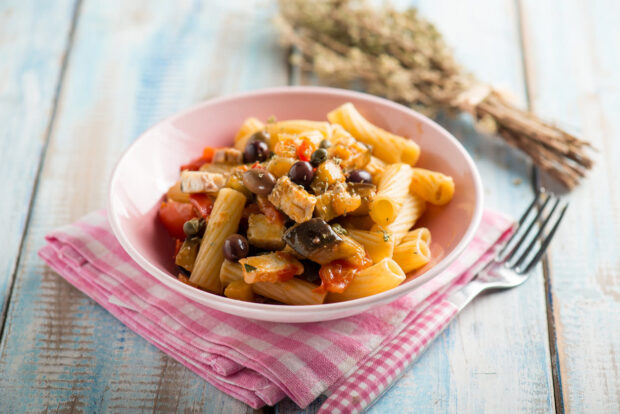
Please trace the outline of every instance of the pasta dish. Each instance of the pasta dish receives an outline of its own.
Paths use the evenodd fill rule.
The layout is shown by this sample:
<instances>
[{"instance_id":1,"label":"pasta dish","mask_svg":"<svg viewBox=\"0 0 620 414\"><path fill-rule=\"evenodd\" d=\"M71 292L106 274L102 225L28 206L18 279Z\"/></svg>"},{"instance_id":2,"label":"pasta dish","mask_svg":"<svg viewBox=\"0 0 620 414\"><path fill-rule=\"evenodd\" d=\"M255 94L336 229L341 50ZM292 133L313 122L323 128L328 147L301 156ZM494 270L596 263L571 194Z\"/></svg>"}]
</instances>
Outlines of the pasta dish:
<instances>
[{"instance_id":1,"label":"pasta dish","mask_svg":"<svg viewBox=\"0 0 620 414\"><path fill-rule=\"evenodd\" d=\"M431 259L431 233L426 227L414 227L429 203L440 206L450 202L455 190L453 179L439 172L414 167L420 155L420 147L413 141L389 132L371 123L349 102L327 113L327 121L293 120L268 120L264 123L254 117L244 120L231 147L204 149L200 157L180 167L180 178L167 192L159 208L159 219L176 243L174 255L179 280L194 287L237 300L294 305L309 305L350 300L372 295L394 288L406 280L406 274L425 266Z\"/></svg>"}]
</instances>

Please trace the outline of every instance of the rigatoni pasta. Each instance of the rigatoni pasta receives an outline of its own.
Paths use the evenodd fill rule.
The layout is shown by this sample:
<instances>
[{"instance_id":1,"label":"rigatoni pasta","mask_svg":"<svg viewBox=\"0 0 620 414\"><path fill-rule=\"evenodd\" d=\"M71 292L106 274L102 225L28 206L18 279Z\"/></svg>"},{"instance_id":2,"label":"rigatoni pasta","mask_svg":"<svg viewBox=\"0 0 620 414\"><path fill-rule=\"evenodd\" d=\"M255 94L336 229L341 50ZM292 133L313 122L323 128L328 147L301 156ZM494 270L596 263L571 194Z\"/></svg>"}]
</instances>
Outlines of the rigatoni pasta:
<instances>
[{"instance_id":1,"label":"rigatoni pasta","mask_svg":"<svg viewBox=\"0 0 620 414\"><path fill-rule=\"evenodd\" d=\"M369 207L369 214L378 225L385 226L392 223L395 219L409 192L409 187L413 173L412 169L409 165L401 163L396 163L386 167L377 186L377 192Z\"/></svg>"},{"instance_id":2,"label":"rigatoni pasta","mask_svg":"<svg viewBox=\"0 0 620 414\"><path fill-rule=\"evenodd\" d=\"M246 199L243 194L235 190L225 188L220 190L214 204L213 209L209 217L209 221L200 245L197 257L190 276L189 281L204 289L216 293L221 293L221 284L219 278L219 271L224 258L222 248L227 237L236 233Z\"/></svg>"},{"instance_id":3,"label":"rigatoni pasta","mask_svg":"<svg viewBox=\"0 0 620 414\"><path fill-rule=\"evenodd\" d=\"M404 202L394 222L386 226L375 225L372 230L382 230L390 232L394 239L395 244L398 245L425 211L425 201L413 194L407 194Z\"/></svg>"},{"instance_id":4,"label":"rigatoni pasta","mask_svg":"<svg viewBox=\"0 0 620 414\"><path fill-rule=\"evenodd\" d=\"M246 119L235 136L234 139L234 147L242 151L246 146L251 136L255 133L263 129L264 125L261 121L253 117L249 117L251 118Z\"/></svg>"},{"instance_id":5,"label":"rigatoni pasta","mask_svg":"<svg viewBox=\"0 0 620 414\"><path fill-rule=\"evenodd\" d=\"M305 120L246 119L234 137L234 148L205 148L199 158L181 167L180 179L167 191L159 211L159 218L175 241L175 263L179 270L179 280L194 287L239 301L276 302L288 305L310 305L361 298L394 288L404 281L407 273L421 268L431 260L431 233L426 227L413 228L429 203L439 205L448 204L454 193L454 183L451 177L438 172L413 167L421 151L414 142L386 131L371 123L348 102L326 115L329 121Z\"/></svg>"},{"instance_id":6,"label":"rigatoni pasta","mask_svg":"<svg viewBox=\"0 0 620 414\"><path fill-rule=\"evenodd\" d=\"M419 146L414 142L395 135L376 126L363 117L351 103L347 103L334 110L327 115L329 121L342 126L354 136L358 140L372 146L374 155L387 163L393 163L402 162L411 165L415 165L419 157L420 151Z\"/></svg>"},{"instance_id":7,"label":"rigatoni pasta","mask_svg":"<svg viewBox=\"0 0 620 414\"><path fill-rule=\"evenodd\" d=\"M376 263L386 258L391 258L394 251L394 239L391 233L379 230L371 231L353 229L348 230L349 236L362 245L370 256L374 263Z\"/></svg>"},{"instance_id":8,"label":"rigatoni pasta","mask_svg":"<svg viewBox=\"0 0 620 414\"><path fill-rule=\"evenodd\" d=\"M270 299L289 305L310 305L323 303L327 292L322 292L316 291L316 285L300 279L293 278L287 281L271 283L265 282L258 282L249 285L255 293ZM225 288L234 281L243 281L244 276L241 264L225 260L221 267L220 276L220 281Z\"/></svg>"},{"instance_id":9,"label":"rigatoni pasta","mask_svg":"<svg viewBox=\"0 0 620 414\"><path fill-rule=\"evenodd\" d=\"M395 260L405 273L413 271L427 264L430 260L430 249L427 243L420 239L415 239L402 243L394 249L393 259Z\"/></svg>"},{"instance_id":10,"label":"rigatoni pasta","mask_svg":"<svg viewBox=\"0 0 620 414\"><path fill-rule=\"evenodd\" d=\"M445 205L452 199L455 189L454 183L452 178L441 173L419 168L414 168L410 187L410 191L431 204L440 205Z\"/></svg>"}]
</instances>

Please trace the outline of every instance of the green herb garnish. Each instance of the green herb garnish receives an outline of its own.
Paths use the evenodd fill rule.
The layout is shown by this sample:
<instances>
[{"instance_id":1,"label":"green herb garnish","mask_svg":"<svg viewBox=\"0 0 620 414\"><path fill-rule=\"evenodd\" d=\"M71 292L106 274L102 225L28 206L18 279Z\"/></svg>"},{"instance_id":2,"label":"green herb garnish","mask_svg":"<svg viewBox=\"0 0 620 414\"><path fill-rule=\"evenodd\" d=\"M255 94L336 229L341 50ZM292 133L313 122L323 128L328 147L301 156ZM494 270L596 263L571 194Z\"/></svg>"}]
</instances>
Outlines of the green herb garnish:
<instances>
[{"instance_id":1,"label":"green herb garnish","mask_svg":"<svg viewBox=\"0 0 620 414\"><path fill-rule=\"evenodd\" d=\"M248 272L252 272L256 270L257 268L248 264L244 264L245 271Z\"/></svg>"},{"instance_id":2,"label":"green herb garnish","mask_svg":"<svg viewBox=\"0 0 620 414\"><path fill-rule=\"evenodd\" d=\"M383 240L384 242L388 242L390 240L391 234L384 230L381 230L383 234Z\"/></svg>"}]
</instances>

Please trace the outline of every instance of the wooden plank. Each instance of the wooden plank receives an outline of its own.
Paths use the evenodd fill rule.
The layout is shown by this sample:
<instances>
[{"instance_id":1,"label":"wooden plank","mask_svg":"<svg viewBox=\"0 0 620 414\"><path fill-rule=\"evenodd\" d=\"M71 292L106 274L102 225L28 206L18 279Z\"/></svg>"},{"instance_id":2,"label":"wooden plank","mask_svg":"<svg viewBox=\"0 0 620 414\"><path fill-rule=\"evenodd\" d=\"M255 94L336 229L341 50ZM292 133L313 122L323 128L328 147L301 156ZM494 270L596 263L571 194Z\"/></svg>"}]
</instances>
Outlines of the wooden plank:
<instances>
[{"instance_id":1,"label":"wooden plank","mask_svg":"<svg viewBox=\"0 0 620 414\"><path fill-rule=\"evenodd\" d=\"M525 285L509 291L487 295L477 299L466 309L385 397L380 400L371 412L398 412L413 407L422 412L553 412L555 408L548 345L543 274L538 268ZM486 1L473 4L456 1L437 2L422 0L417 3L422 13L436 23L462 64L481 79L509 90L520 104L525 104L524 78L522 68L517 12L513 1ZM533 197L530 181L531 164L518 152L508 147L497 138L478 134L462 117L458 120L441 120L463 143L474 158L483 179L486 206L518 217Z\"/></svg>"},{"instance_id":2,"label":"wooden plank","mask_svg":"<svg viewBox=\"0 0 620 414\"><path fill-rule=\"evenodd\" d=\"M106 182L121 151L141 132L156 121L207 97L246 89L287 84L285 58L275 42L269 19L274 11L274 3L261 0L201 3L188 1L113 1L101 2L86 0L82 5L58 111L36 197L1 346L0 412L34 411L119 412L159 411L250 412L248 407L220 392L133 333L46 267L36 255L47 232L105 204Z\"/></svg>"},{"instance_id":3,"label":"wooden plank","mask_svg":"<svg viewBox=\"0 0 620 414\"><path fill-rule=\"evenodd\" d=\"M526 284L516 289L479 298L468 307L390 390L369 411L375 413L423 412L554 412L553 386L548 348L543 273L538 269ZM436 23L462 64L481 79L506 88L515 95L517 101L525 106L525 92L517 13L514 2L489 0L472 4L467 2L418 0L413 2L424 16ZM520 154L500 142L499 138L482 135L474 130L468 117L462 116L457 119L443 117L438 120L463 143L475 160L483 179L486 206L518 217L534 196L530 183L531 165ZM279 413L295 412L295 405L288 401L280 404ZM303 412L314 413L320 404L316 403Z\"/></svg>"},{"instance_id":4,"label":"wooden plank","mask_svg":"<svg viewBox=\"0 0 620 414\"><path fill-rule=\"evenodd\" d=\"M75 6L75 0L64 0L56 3L14 0L0 3L0 93L0 187L4 189L6 195L0 205L0 227L4 232L2 247L0 251L0 320L4 319L4 312L11 287L13 277L42 153L48 136L48 128L55 106L55 100Z\"/></svg>"},{"instance_id":5,"label":"wooden plank","mask_svg":"<svg viewBox=\"0 0 620 414\"><path fill-rule=\"evenodd\" d=\"M613 1L588 2L578 1L538 1L522 0L524 40L532 106L550 119L571 127L592 141L599 150L596 167L587 180L570 195L571 204L550 253L550 287L564 406L567 412L615 413L620 412L620 266L620 186L616 183L620 172L620 128L616 125L620 115L620 63L618 21L620 17L620 3Z\"/></svg>"}]
</instances>

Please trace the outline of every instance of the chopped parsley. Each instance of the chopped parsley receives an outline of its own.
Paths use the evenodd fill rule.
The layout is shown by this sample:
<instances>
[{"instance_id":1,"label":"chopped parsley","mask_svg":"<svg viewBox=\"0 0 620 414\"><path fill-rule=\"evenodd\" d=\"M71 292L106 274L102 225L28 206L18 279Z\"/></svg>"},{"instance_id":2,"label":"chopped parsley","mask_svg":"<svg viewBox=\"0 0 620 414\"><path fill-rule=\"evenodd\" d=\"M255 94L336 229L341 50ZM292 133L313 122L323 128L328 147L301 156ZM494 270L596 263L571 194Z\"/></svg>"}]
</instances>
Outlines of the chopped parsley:
<instances>
[{"instance_id":1,"label":"chopped parsley","mask_svg":"<svg viewBox=\"0 0 620 414\"><path fill-rule=\"evenodd\" d=\"M245 271L248 272L252 272L256 270L257 268L248 264L244 264Z\"/></svg>"},{"instance_id":2,"label":"chopped parsley","mask_svg":"<svg viewBox=\"0 0 620 414\"><path fill-rule=\"evenodd\" d=\"M388 242L390 240L391 234L388 232L384 230L381 230L383 234L383 240L384 242Z\"/></svg>"}]
</instances>

